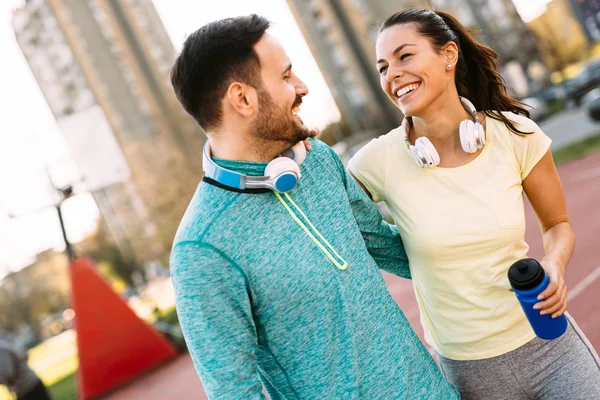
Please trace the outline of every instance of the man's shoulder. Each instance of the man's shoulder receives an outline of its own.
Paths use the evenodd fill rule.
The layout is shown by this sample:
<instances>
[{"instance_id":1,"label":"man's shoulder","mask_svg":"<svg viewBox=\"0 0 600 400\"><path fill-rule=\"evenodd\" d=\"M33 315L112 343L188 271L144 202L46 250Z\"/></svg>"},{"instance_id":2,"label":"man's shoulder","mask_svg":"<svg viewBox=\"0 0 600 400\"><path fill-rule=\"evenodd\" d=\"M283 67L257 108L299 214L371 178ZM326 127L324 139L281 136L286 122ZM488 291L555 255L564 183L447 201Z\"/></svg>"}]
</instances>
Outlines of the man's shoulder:
<instances>
[{"instance_id":1,"label":"man's shoulder","mask_svg":"<svg viewBox=\"0 0 600 400\"><path fill-rule=\"evenodd\" d=\"M171 276L194 276L209 268L209 264L216 262L221 258L222 254L213 244L218 238L218 233L226 232L231 229L235 222L231 215L231 197L227 196L228 192L204 182L199 185L181 221L176 233L171 250L170 259Z\"/></svg>"},{"instance_id":2,"label":"man's shoulder","mask_svg":"<svg viewBox=\"0 0 600 400\"><path fill-rule=\"evenodd\" d=\"M223 221L222 216L228 209L232 199L227 195L231 193L205 182L201 182L193 196L187 208L181 221L174 240L174 246L181 242L192 241L199 242L203 241L203 237L212 229Z\"/></svg>"},{"instance_id":3,"label":"man's shoulder","mask_svg":"<svg viewBox=\"0 0 600 400\"><path fill-rule=\"evenodd\" d=\"M325 173L329 170L335 170L339 172L344 169L342 160L335 150L327 144L317 139L309 139L312 145L312 150L308 152L307 160L311 160L309 162L318 164L320 168L315 169L321 173Z\"/></svg>"},{"instance_id":4,"label":"man's shoulder","mask_svg":"<svg viewBox=\"0 0 600 400\"><path fill-rule=\"evenodd\" d=\"M310 138L309 141L312 145L312 150L308 153L311 153L316 156L320 157L324 157L328 158L336 154L334 150L328 145L322 141L318 139L314 138Z\"/></svg>"}]
</instances>

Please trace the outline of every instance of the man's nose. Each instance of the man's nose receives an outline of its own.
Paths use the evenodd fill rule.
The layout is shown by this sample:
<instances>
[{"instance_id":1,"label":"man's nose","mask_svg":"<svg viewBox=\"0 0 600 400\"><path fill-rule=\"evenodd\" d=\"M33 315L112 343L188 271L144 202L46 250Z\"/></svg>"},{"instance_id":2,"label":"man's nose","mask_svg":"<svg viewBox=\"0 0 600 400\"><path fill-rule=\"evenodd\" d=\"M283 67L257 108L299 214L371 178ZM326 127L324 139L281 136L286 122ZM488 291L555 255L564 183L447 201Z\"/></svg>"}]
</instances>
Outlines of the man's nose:
<instances>
[{"instance_id":1,"label":"man's nose","mask_svg":"<svg viewBox=\"0 0 600 400\"><path fill-rule=\"evenodd\" d=\"M296 77L295 88L297 95L301 97L305 96L308 94L309 90L305 83L300 79Z\"/></svg>"}]
</instances>

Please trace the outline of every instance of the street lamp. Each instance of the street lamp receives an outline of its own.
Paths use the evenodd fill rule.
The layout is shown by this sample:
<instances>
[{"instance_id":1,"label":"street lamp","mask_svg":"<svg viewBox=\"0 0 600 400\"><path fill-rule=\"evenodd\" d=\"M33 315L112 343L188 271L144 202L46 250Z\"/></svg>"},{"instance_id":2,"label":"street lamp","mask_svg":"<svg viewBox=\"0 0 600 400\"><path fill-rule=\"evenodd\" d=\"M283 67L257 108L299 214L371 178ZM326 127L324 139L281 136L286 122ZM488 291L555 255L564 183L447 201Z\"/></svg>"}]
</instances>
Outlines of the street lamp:
<instances>
[{"instance_id":1,"label":"street lamp","mask_svg":"<svg viewBox=\"0 0 600 400\"><path fill-rule=\"evenodd\" d=\"M57 212L60 224L62 234L65 245L65 251L67 255L70 263L74 260L76 255L75 254L71 244L68 239L65 225L64 221L61 207L63 202L74 195L73 186L71 185L67 185L59 188L53 186L60 196L59 201L53 205ZM26 213L31 214L46 209L51 206L47 205L31 212ZM11 219L16 218L24 216L10 213L8 215Z\"/></svg>"},{"instance_id":2,"label":"street lamp","mask_svg":"<svg viewBox=\"0 0 600 400\"><path fill-rule=\"evenodd\" d=\"M61 206L64 201L73 196L73 189L72 185L68 185L61 188L57 188L57 190L62 196L60 200L56 203L55 207L57 211L58 216L65 245L66 253L68 257L69 261L74 261L75 255L73 249L68 239L64 222L62 212Z\"/></svg>"}]
</instances>

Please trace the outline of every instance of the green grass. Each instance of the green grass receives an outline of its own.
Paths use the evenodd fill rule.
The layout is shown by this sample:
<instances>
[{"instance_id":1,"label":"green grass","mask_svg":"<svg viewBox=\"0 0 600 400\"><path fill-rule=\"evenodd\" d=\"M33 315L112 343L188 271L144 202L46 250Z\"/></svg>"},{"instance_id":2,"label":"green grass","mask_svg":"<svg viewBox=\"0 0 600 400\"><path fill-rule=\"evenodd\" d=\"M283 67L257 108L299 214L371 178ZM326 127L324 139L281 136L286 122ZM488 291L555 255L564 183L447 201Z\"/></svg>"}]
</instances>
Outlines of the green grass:
<instances>
[{"instance_id":1,"label":"green grass","mask_svg":"<svg viewBox=\"0 0 600 400\"><path fill-rule=\"evenodd\" d=\"M553 151L553 157L557 166L571 160L584 157L590 154L600 150L600 132L595 135L578 142L566 146Z\"/></svg>"},{"instance_id":2,"label":"green grass","mask_svg":"<svg viewBox=\"0 0 600 400\"><path fill-rule=\"evenodd\" d=\"M49 388L54 400L77 400L75 373L78 367L77 351L74 332L68 331L50 340L44 342L33 348L29 352L29 365ZM12 398L4 387L0 387L0 400L12 400Z\"/></svg>"},{"instance_id":3,"label":"green grass","mask_svg":"<svg viewBox=\"0 0 600 400\"><path fill-rule=\"evenodd\" d=\"M77 391L76 376L74 372L70 374L65 376L59 380L48 386L49 391L53 400L77 400ZM11 400L16 399L9 394L5 387L0 387L0 400Z\"/></svg>"},{"instance_id":4,"label":"green grass","mask_svg":"<svg viewBox=\"0 0 600 400\"><path fill-rule=\"evenodd\" d=\"M179 324L178 318L175 307L172 307L161 311L161 315L160 318L165 322L171 324Z\"/></svg>"},{"instance_id":5,"label":"green grass","mask_svg":"<svg viewBox=\"0 0 600 400\"><path fill-rule=\"evenodd\" d=\"M53 400L77 400L77 389L76 376L74 372L70 374L65 376L61 379L57 381L53 384L49 386L49 390Z\"/></svg>"},{"instance_id":6,"label":"green grass","mask_svg":"<svg viewBox=\"0 0 600 400\"><path fill-rule=\"evenodd\" d=\"M44 342L29 351L29 365L49 387L67 376L71 375L78 369L78 363L76 337L74 331L69 331Z\"/></svg>"}]
</instances>

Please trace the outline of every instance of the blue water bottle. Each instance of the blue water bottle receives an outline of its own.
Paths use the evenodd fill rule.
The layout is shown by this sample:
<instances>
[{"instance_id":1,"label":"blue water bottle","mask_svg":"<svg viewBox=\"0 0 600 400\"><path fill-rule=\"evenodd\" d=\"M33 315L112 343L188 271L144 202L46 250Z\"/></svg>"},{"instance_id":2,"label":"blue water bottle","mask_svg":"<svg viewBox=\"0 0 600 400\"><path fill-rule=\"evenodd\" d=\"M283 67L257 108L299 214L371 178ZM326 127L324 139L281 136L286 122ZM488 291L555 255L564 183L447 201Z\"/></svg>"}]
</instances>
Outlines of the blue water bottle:
<instances>
[{"instance_id":1,"label":"blue water bottle","mask_svg":"<svg viewBox=\"0 0 600 400\"><path fill-rule=\"evenodd\" d=\"M539 310L534 309L533 306L538 303L537 296L546 289L549 283L549 279L540 263L534 259L526 258L516 262L509 268L508 277L511 285L535 333L539 338L547 340L558 338L566 331L567 325L567 321L564 314L557 318L552 319L551 314L541 315Z\"/></svg>"}]
</instances>

